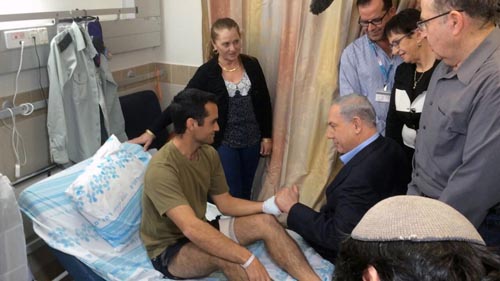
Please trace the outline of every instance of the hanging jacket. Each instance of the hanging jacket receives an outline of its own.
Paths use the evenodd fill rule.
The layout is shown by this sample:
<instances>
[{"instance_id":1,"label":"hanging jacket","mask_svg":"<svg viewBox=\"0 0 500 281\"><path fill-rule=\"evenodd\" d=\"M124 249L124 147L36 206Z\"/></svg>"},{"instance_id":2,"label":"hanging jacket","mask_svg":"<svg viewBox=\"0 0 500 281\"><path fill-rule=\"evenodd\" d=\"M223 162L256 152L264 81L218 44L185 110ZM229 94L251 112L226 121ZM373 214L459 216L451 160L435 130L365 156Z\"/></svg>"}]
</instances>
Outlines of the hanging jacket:
<instances>
[{"instance_id":1,"label":"hanging jacket","mask_svg":"<svg viewBox=\"0 0 500 281\"><path fill-rule=\"evenodd\" d=\"M108 135L114 134L122 141L128 140L124 128L124 121L117 95L117 86L110 73L106 63L102 63L100 68L95 67L93 59L97 53L87 32L81 29L75 22L69 27L58 34L51 40L50 51L47 65L49 76L49 94L47 120L48 133L49 137L50 155L55 163L79 162L93 155L101 145L101 131L100 108L103 114L103 122Z\"/></svg>"}]
</instances>

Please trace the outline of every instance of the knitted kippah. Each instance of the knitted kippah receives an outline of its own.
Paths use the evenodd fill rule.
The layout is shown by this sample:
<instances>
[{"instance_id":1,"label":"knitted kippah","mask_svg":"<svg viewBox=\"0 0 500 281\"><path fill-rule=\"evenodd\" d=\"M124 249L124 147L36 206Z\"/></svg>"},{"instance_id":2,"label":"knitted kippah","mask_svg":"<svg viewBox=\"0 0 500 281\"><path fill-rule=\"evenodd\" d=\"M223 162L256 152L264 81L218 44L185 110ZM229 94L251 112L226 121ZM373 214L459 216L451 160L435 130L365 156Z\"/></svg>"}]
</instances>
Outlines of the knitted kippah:
<instances>
[{"instance_id":1,"label":"knitted kippah","mask_svg":"<svg viewBox=\"0 0 500 281\"><path fill-rule=\"evenodd\" d=\"M460 213L448 205L437 200L418 196L394 196L379 202L368 211L354 229L351 235L353 239L364 241L405 241L420 242L443 241L465 241L485 245L485 243L473 225Z\"/></svg>"}]
</instances>

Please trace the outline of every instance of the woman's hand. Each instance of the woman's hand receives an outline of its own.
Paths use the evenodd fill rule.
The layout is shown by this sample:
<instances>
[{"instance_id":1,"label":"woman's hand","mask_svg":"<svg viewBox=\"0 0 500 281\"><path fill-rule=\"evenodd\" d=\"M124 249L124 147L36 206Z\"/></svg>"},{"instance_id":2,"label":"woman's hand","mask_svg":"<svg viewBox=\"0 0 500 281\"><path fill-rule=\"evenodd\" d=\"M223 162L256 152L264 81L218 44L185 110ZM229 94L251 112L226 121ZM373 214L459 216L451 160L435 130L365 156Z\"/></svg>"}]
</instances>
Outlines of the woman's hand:
<instances>
[{"instance_id":1,"label":"woman's hand","mask_svg":"<svg viewBox=\"0 0 500 281\"><path fill-rule=\"evenodd\" d=\"M270 138L264 138L261 140L261 144L260 153L262 156L268 156L271 154L272 150L272 139Z\"/></svg>"},{"instance_id":2,"label":"woman's hand","mask_svg":"<svg viewBox=\"0 0 500 281\"><path fill-rule=\"evenodd\" d=\"M143 145L144 149L146 152L153 141L155 137L155 136L152 132L148 131L147 131L140 135L140 136L130 140L127 142L131 143Z\"/></svg>"}]
</instances>

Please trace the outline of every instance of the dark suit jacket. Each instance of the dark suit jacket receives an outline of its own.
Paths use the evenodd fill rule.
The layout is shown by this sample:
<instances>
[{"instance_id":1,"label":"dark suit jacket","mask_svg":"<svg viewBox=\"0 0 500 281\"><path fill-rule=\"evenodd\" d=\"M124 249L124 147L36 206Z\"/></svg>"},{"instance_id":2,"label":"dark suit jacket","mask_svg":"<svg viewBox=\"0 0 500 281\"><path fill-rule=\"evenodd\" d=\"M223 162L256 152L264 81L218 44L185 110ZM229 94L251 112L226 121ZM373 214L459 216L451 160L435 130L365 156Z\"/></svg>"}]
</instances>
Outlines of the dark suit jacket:
<instances>
[{"instance_id":1,"label":"dark suit jacket","mask_svg":"<svg viewBox=\"0 0 500 281\"><path fill-rule=\"evenodd\" d=\"M350 233L368 209L381 200L394 195L406 194L411 171L402 148L393 140L379 136L376 140L357 153L342 169L326 190L327 203L318 212L300 203L295 204L290 210L287 220L288 227L299 234L321 255L326 259L334 263L339 250L340 244Z\"/></svg>"}]
</instances>

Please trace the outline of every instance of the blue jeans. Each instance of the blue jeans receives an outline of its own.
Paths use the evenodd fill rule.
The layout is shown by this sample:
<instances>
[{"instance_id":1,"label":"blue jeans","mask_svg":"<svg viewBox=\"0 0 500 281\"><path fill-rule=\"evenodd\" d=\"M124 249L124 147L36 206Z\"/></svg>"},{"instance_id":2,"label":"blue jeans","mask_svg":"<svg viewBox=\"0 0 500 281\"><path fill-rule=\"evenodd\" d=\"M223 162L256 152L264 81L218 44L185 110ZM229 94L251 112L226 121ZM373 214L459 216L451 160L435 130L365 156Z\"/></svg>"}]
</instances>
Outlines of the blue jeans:
<instances>
[{"instance_id":1,"label":"blue jeans","mask_svg":"<svg viewBox=\"0 0 500 281\"><path fill-rule=\"evenodd\" d=\"M230 191L230 194L235 197L245 199L250 199L252 186L254 177L260 158L260 143L244 148L232 148L223 144L219 146L218 151Z\"/></svg>"}]
</instances>

